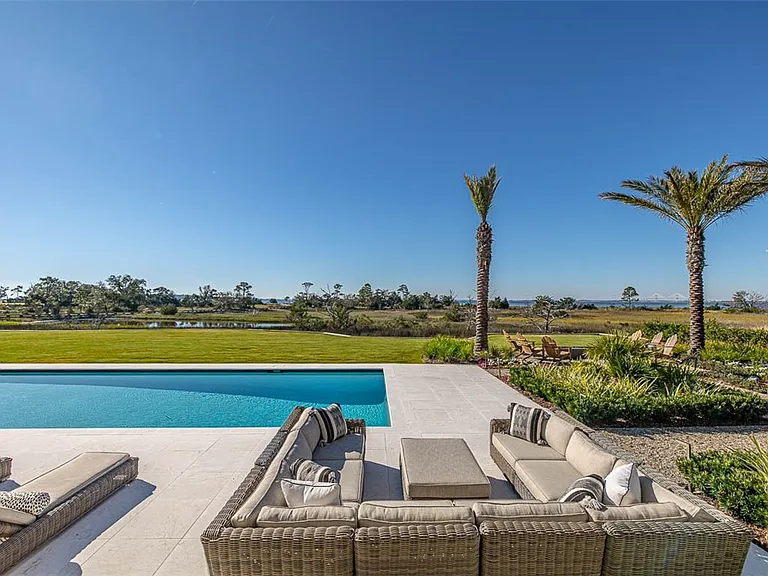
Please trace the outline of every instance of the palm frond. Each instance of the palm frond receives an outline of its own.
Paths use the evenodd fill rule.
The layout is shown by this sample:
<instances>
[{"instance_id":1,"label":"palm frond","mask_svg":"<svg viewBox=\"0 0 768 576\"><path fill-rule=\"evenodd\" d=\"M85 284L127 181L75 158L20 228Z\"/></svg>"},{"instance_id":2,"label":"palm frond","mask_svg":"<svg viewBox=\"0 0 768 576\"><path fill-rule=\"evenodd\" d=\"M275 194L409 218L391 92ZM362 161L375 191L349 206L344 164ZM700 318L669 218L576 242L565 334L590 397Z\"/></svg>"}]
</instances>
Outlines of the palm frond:
<instances>
[{"instance_id":1,"label":"palm frond","mask_svg":"<svg viewBox=\"0 0 768 576\"><path fill-rule=\"evenodd\" d=\"M497 173L495 165L491 165L487 173L479 178L475 175L464 175L464 180L466 185L470 192L471 199L482 221L485 222L489 211L491 207L495 193L501 181L501 177L497 179Z\"/></svg>"},{"instance_id":2,"label":"palm frond","mask_svg":"<svg viewBox=\"0 0 768 576\"><path fill-rule=\"evenodd\" d=\"M675 222L685 227L685 225L680 216L672 207L655 198L646 198L636 195L617 192L606 192L599 195L601 199L617 201L628 205L646 209L655 212L662 217Z\"/></svg>"}]
</instances>

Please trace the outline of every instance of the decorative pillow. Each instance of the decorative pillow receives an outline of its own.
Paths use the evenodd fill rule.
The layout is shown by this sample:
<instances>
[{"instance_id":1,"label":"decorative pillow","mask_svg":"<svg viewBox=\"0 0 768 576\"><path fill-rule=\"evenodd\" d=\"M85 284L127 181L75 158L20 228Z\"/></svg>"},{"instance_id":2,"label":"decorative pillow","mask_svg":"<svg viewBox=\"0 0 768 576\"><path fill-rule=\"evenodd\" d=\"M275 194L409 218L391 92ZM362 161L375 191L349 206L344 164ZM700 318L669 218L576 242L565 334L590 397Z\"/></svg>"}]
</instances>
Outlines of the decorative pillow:
<instances>
[{"instance_id":1,"label":"decorative pillow","mask_svg":"<svg viewBox=\"0 0 768 576\"><path fill-rule=\"evenodd\" d=\"M36 516L42 513L49 505L51 501L50 494L46 492L32 491L29 492L17 491L11 492L0 492L0 506L14 510L31 514Z\"/></svg>"},{"instance_id":2,"label":"decorative pillow","mask_svg":"<svg viewBox=\"0 0 768 576\"><path fill-rule=\"evenodd\" d=\"M540 408L533 408L514 403L511 403L507 410L510 412L510 425L508 433L512 436L542 445L547 445L544 435L550 414Z\"/></svg>"},{"instance_id":3,"label":"decorative pillow","mask_svg":"<svg viewBox=\"0 0 768 576\"><path fill-rule=\"evenodd\" d=\"M328 444L348 433L346 421L343 415L339 404L334 403L326 408L315 408L314 414L320 426L321 436L320 440L321 444Z\"/></svg>"},{"instance_id":4,"label":"decorative pillow","mask_svg":"<svg viewBox=\"0 0 768 576\"><path fill-rule=\"evenodd\" d=\"M580 503L585 507L601 510L606 508L602 503L604 489L602 479L598 474L595 474L579 478L572 482L557 502L576 502Z\"/></svg>"},{"instance_id":5,"label":"decorative pillow","mask_svg":"<svg viewBox=\"0 0 768 576\"><path fill-rule=\"evenodd\" d=\"M287 504L289 508L299 508L309 506L341 506L341 488L339 484L335 483L328 483L305 481L289 479L282 479L280 485Z\"/></svg>"},{"instance_id":6,"label":"decorative pillow","mask_svg":"<svg viewBox=\"0 0 768 576\"><path fill-rule=\"evenodd\" d=\"M629 463L615 467L613 471L608 474L605 479L605 487L602 501L606 504L612 506L628 506L641 503L642 498L640 481L636 463Z\"/></svg>"},{"instance_id":7,"label":"decorative pillow","mask_svg":"<svg viewBox=\"0 0 768 576\"><path fill-rule=\"evenodd\" d=\"M333 483L338 482L338 479L336 471L326 466L321 465L311 460L299 458L290 465L290 469L293 479L305 481Z\"/></svg>"}]
</instances>

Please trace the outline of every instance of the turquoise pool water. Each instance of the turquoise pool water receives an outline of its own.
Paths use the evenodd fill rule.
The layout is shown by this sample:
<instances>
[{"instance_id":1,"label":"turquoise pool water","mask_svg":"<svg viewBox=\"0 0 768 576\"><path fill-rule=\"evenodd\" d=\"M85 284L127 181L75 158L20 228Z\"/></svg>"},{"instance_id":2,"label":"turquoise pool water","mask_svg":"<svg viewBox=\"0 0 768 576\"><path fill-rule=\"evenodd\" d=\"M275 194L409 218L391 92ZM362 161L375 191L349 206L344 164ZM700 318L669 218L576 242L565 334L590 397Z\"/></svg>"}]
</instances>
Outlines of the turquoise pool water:
<instances>
[{"instance_id":1,"label":"turquoise pool water","mask_svg":"<svg viewBox=\"0 0 768 576\"><path fill-rule=\"evenodd\" d=\"M296 405L325 406L333 402L341 404L344 414L350 418L364 418L368 426L386 426L390 424L384 377L382 370L316 371L287 370L283 371L82 371L0 372L0 428L112 428L135 427L243 427L280 426Z\"/></svg>"}]
</instances>

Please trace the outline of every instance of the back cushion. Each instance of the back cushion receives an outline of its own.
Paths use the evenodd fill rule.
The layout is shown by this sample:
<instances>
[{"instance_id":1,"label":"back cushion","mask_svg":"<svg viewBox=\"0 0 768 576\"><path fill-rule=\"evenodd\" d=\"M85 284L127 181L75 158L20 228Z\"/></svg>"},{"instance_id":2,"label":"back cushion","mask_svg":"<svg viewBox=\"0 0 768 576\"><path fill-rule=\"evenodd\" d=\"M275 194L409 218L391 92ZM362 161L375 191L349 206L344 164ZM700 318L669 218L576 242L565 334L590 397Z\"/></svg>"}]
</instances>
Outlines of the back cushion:
<instances>
[{"instance_id":1,"label":"back cushion","mask_svg":"<svg viewBox=\"0 0 768 576\"><path fill-rule=\"evenodd\" d=\"M612 470L616 457L605 451L590 440L587 435L578 430L573 433L569 442L565 453L566 461L584 476L592 474L597 474L603 478L609 474Z\"/></svg>"},{"instance_id":2,"label":"back cushion","mask_svg":"<svg viewBox=\"0 0 768 576\"><path fill-rule=\"evenodd\" d=\"M527 521L572 522L585 522L589 519L584 509L579 503L561 503L553 502L543 503L539 502L511 503L495 503L477 502L472 506L478 525L484 521L512 521L516 520Z\"/></svg>"},{"instance_id":3,"label":"back cushion","mask_svg":"<svg viewBox=\"0 0 768 576\"><path fill-rule=\"evenodd\" d=\"M674 503L690 517L691 521L698 522L716 522L716 519L696 504L677 494L653 481L654 480L640 471L640 484L643 503L660 503L670 502Z\"/></svg>"},{"instance_id":4,"label":"back cushion","mask_svg":"<svg viewBox=\"0 0 768 576\"><path fill-rule=\"evenodd\" d=\"M301 433L312 451L316 449L320 441L321 435L320 425L314 415L308 419L301 429Z\"/></svg>"},{"instance_id":5,"label":"back cushion","mask_svg":"<svg viewBox=\"0 0 768 576\"><path fill-rule=\"evenodd\" d=\"M565 454L569 441L576 428L554 414L548 421L544 433L545 440L550 446L561 454Z\"/></svg>"},{"instance_id":6,"label":"back cushion","mask_svg":"<svg viewBox=\"0 0 768 576\"><path fill-rule=\"evenodd\" d=\"M474 516L471 508L467 507L445 506L403 506L380 504L362 503L359 510L358 521L360 527L373 527L407 525L440 525L474 523Z\"/></svg>"},{"instance_id":7,"label":"back cushion","mask_svg":"<svg viewBox=\"0 0 768 576\"><path fill-rule=\"evenodd\" d=\"M312 460L312 451L305 437L302 433L298 433L295 441L289 450L285 458L286 462L290 465L297 461L299 459L308 460Z\"/></svg>"}]
</instances>

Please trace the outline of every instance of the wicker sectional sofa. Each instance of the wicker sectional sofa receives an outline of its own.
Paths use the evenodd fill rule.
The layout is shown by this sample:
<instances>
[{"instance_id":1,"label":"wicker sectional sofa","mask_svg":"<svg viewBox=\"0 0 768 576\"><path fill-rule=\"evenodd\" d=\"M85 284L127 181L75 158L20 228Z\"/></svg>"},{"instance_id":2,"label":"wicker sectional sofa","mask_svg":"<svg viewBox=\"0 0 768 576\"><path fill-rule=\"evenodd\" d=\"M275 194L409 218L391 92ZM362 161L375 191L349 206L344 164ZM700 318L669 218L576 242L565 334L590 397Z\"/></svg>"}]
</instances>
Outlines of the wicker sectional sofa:
<instances>
[{"instance_id":1,"label":"wicker sectional sofa","mask_svg":"<svg viewBox=\"0 0 768 576\"><path fill-rule=\"evenodd\" d=\"M556 523L536 522L525 526L508 522L481 527L483 542L483 574L599 574L609 576L740 576L753 535L747 527L681 488L655 471L639 465L642 502L637 506L611 507L605 512L586 510L588 517L583 522ZM540 446L508 435L509 419L491 420L490 450L492 458L523 498L544 502L554 502L576 478L593 473L604 477L617 466L633 461L633 457L611 442L603 435L582 425L563 412L557 411L548 422L545 433L549 446ZM494 565L516 563L522 547L545 565L550 565L550 572L493 570ZM584 565L585 531L596 527L603 532L605 540L602 558ZM547 549L564 539L557 553L552 553ZM577 570L567 564L581 557ZM520 541L521 545L509 547L509 539ZM543 548L537 553L536 542L542 543Z\"/></svg>"},{"instance_id":2,"label":"wicker sectional sofa","mask_svg":"<svg viewBox=\"0 0 768 576\"><path fill-rule=\"evenodd\" d=\"M673 517L655 521L607 520L577 503L556 502L573 478L594 472L604 476L620 461L631 461L631 456L603 442L603 437L562 414L554 416L547 425L549 447L517 440L507 435L509 420L491 420L490 450L493 458L524 500L448 499L362 502L366 424L360 420L346 420L352 437L319 447L310 410L297 406L257 460L253 468L201 537L210 576L509 576L739 576L753 535L746 527L649 470L643 469L643 501L654 510L672 510ZM294 457L308 457L339 470L343 505L289 509L280 499L279 485Z\"/></svg>"}]
</instances>

